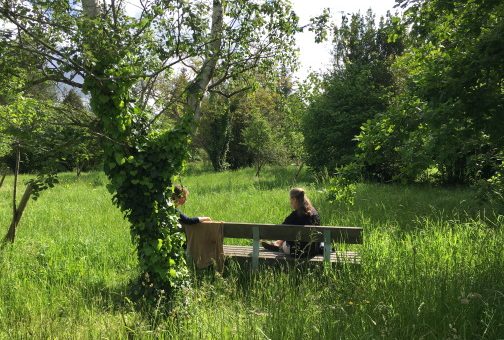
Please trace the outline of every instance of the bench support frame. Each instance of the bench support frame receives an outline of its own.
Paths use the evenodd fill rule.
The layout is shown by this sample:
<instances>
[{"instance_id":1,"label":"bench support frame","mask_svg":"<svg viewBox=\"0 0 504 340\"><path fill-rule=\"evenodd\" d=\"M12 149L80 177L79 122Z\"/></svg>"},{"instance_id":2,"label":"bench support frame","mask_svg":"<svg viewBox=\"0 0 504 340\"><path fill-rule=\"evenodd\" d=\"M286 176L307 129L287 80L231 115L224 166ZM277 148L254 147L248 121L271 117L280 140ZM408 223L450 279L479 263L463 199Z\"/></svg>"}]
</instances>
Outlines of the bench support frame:
<instances>
[{"instance_id":1,"label":"bench support frame","mask_svg":"<svg viewBox=\"0 0 504 340\"><path fill-rule=\"evenodd\" d=\"M254 270L258 268L259 258L259 240L260 242L259 235L259 227L256 226L252 228L253 234L253 248L252 265L252 269L254 269Z\"/></svg>"},{"instance_id":2,"label":"bench support frame","mask_svg":"<svg viewBox=\"0 0 504 340\"><path fill-rule=\"evenodd\" d=\"M315 256L316 260L310 258L310 261L323 262L325 267L330 267L332 263L340 262L340 256L343 262L360 263L360 259L355 252L349 252L349 254L343 254L347 252L332 252L332 243L362 244L362 228L358 227L333 226L291 225L281 225L232 222L205 222L223 225L223 238L253 239L253 246L243 247L243 255L240 250L234 249L231 256L251 258L252 270L256 270L259 265L259 259L266 259L260 246L260 239L273 240L295 240L301 242L324 242L323 256ZM277 260L281 257L282 261L288 258L278 254L268 258Z\"/></svg>"},{"instance_id":3,"label":"bench support frame","mask_svg":"<svg viewBox=\"0 0 504 340\"><path fill-rule=\"evenodd\" d=\"M324 262L326 265L330 264L331 253L332 249L332 243L330 230L325 230L323 231L324 241L324 254L323 252L324 258Z\"/></svg>"}]
</instances>

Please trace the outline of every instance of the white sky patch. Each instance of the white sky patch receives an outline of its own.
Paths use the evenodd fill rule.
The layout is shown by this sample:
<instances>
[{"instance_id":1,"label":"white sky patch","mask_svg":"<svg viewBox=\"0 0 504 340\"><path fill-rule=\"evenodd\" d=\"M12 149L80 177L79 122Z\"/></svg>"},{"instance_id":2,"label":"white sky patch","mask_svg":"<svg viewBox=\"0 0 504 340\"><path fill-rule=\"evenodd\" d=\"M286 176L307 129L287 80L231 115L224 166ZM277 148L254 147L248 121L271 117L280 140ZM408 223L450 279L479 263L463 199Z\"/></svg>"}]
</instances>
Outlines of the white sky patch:
<instances>
[{"instance_id":1,"label":"white sky patch","mask_svg":"<svg viewBox=\"0 0 504 340\"><path fill-rule=\"evenodd\" d=\"M126 0L125 2L124 0L126 13L128 16L135 17L139 17L142 11L142 8L140 4L140 0Z\"/></svg>"},{"instance_id":2,"label":"white sky patch","mask_svg":"<svg viewBox=\"0 0 504 340\"><path fill-rule=\"evenodd\" d=\"M324 8L329 8L333 20L337 20L341 17L342 13L355 13L359 11L363 14L370 8L376 16L377 20L389 10L393 13L397 10L392 7L395 5L395 0L292 0L293 9L300 18L300 25L305 25L309 23L310 18L317 16L322 14ZM315 43L315 35L306 29L305 32L299 34L296 38L299 50L300 65L300 69L295 73L295 77L301 80L305 78L312 71L318 72L327 70L331 64L331 55L332 45L330 41L319 44ZM133 17L137 17L141 14L140 0L125 0L127 14Z\"/></svg>"},{"instance_id":3,"label":"white sky patch","mask_svg":"<svg viewBox=\"0 0 504 340\"><path fill-rule=\"evenodd\" d=\"M395 5L395 0L352 0L348 1L338 0L292 0L293 9L300 18L300 25L305 25L309 23L309 19L322 14L323 8L329 8L333 20L339 20L342 14L351 13L355 13L360 11L363 15L370 7L376 16L377 20L389 10L393 13L397 10L392 7ZM298 34L297 39L297 45L300 51L300 68L295 75L300 80L305 79L308 74L312 71L325 71L331 66L331 57L332 45L330 41L319 44L315 43L315 35L306 29L303 33Z\"/></svg>"}]
</instances>

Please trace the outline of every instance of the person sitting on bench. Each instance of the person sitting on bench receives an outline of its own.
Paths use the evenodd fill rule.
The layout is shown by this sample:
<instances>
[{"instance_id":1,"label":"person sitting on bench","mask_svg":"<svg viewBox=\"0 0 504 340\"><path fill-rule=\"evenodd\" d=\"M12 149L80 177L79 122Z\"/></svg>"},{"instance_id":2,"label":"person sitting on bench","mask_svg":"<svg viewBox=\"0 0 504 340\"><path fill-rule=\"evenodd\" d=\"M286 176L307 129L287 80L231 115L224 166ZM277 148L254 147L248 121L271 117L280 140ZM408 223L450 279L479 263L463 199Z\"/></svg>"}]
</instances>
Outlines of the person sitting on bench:
<instances>
[{"instance_id":1,"label":"person sitting on bench","mask_svg":"<svg viewBox=\"0 0 504 340\"><path fill-rule=\"evenodd\" d=\"M282 224L295 225L320 225L320 218L318 213L302 188L293 188L290 192L290 203L293 210L291 214L287 216ZM266 249L276 251L280 250L287 254L291 254L297 257L302 256L307 256L319 254L321 250L321 245L317 242L307 243L309 242L296 242L290 241L278 240L272 243L266 242L262 242L263 247Z\"/></svg>"},{"instance_id":2,"label":"person sitting on bench","mask_svg":"<svg viewBox=\"0 0 504 340\"><path fill-rule=\"evenodd\" d=\"M211 218L207 217L189 217L181 212L178 207L184 205L190 192L186 188L181 185L175 185L173 194L172 195L172 199L176 207L179 214L179 222L182 224L188 225L211 221Z\"/></svg>"}]
</instances>

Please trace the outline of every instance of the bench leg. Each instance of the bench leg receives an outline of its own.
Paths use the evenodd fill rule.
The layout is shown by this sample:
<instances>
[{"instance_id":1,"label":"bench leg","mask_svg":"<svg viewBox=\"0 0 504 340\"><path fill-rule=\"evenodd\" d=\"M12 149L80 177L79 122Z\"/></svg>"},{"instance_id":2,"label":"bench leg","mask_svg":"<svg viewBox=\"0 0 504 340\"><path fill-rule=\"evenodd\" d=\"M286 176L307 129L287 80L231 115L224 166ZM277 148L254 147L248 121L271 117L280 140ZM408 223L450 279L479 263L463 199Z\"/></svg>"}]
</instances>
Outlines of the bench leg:
<instances>
[{"instance_id":1,"label":"bench leg","mask_svg":"<svg viewBox=\"0 0 504 340\"><path fill-rule=\"evenodd\" d=\"M324 238L324 265L325 267L329 267L330 265L330 261L331 253L332 249L331 234L329 230L324 230L323 234Z\"/></svg>"},{"instance_id":2,"label":"bench leg","mask_svg":"<svg viewBox=\"0 0 504 340\"><path fill-rule=\"evenodd\" d=\"M254 270L258 268L259 254L259 228L257 227L253 227L253 245L252 264L252 269Z\"/></svg>"}]
</instances>

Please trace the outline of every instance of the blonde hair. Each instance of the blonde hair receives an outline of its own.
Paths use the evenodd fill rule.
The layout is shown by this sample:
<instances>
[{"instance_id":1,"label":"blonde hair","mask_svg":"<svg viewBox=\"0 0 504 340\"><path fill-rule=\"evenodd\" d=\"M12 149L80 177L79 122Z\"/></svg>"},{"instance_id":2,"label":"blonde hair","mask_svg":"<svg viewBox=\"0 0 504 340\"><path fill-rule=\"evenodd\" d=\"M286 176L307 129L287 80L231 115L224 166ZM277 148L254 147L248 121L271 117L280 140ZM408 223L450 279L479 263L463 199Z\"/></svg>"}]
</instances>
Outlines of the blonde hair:
<instances>
[{"instance_id":1,"label":"blonde hair","mask_svg":"<svg viewBox=\"0 0 504 340\"><path fill-rule=\"evenodd\" d=\"M172 200L176 200L183 197L187 197L187 196L189 192L187 188L181 185L178 184L174 186L174 188L172 196Z\"/></svg>"}]
</instances>

